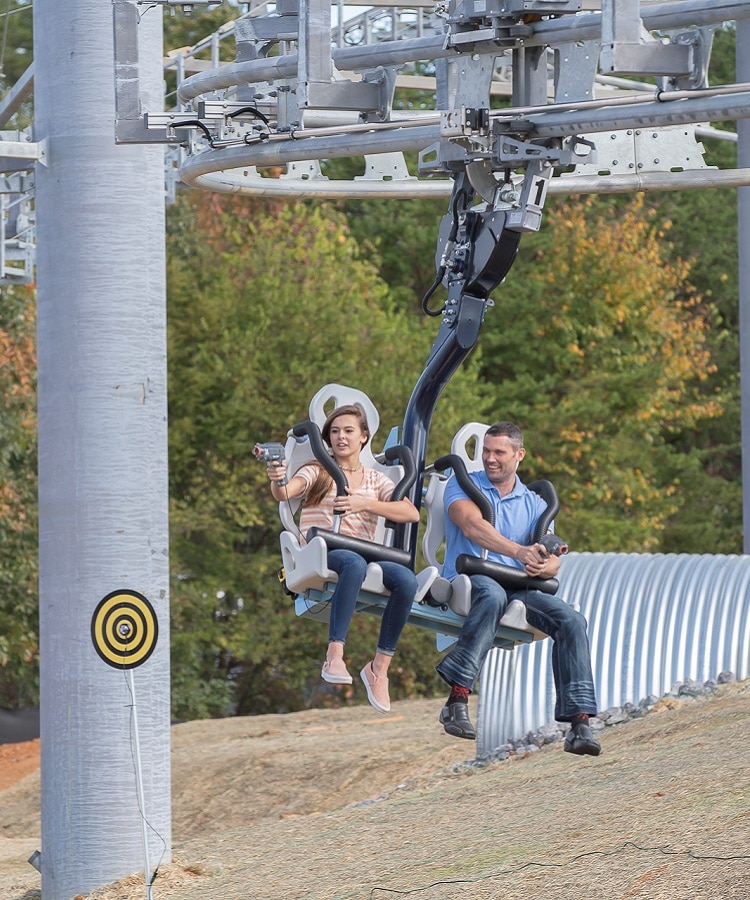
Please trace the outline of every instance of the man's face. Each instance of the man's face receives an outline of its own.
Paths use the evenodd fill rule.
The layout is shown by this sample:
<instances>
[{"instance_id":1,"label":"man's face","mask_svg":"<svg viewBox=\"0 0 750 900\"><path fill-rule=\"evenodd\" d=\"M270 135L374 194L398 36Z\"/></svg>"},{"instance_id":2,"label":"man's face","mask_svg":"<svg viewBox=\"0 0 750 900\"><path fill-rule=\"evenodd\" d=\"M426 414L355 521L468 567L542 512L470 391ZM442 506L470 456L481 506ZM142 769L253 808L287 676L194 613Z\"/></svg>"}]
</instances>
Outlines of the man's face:
<instances>
[{"instance_id":1,"label":"man's face","mask_svg":"<svg viewBox=\"0 0 750 900\"><path fill-rule=\"evenodd\" d=\"M491 436L485 436L482 451L482 460L484 468L489 480L493 484L514 483L517 466L525 456L525 448L515 449L509 438L503 435L495 435Z\"/></svg>"}]
</instances>

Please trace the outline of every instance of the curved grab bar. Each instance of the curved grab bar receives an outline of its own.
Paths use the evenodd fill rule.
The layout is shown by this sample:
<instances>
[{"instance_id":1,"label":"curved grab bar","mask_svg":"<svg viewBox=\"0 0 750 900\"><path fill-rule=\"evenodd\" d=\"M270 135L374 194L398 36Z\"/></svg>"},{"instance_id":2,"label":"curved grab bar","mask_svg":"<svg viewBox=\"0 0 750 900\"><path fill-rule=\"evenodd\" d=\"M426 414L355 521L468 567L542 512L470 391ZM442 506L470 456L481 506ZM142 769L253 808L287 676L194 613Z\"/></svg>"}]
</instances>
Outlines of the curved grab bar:
<instances>
[{"instance_id":1,"label":"curved grab bar","mask_svg":"<svg viewBox=\"0 0 750 900\"><path fill-rule=\"evenodd\" d=\"M463 490L479 508L483 518L494 526L495 522L494 509L488 499L470 478L463 459L458 454L448 454L436 460L433 467L441 473L451 467L457 480Z\"/></svg>"},{"instance_id":2,"label":"curved grab bar","mask_svg":"<svg viewBox=\"0 0 750 900\"><path fill-rule=\"evenodd\" d=\"M538 521L533 536L534 542L539 542L544 535L548 532L552 523L560 509L560 502L556 490L551 482L545 479L541 479L528 484L527 488L538 494L547 504L547 508Z\"/></svg>"},{"instance_id":3,"label":"curved grab bar","mask_svg":"<svg viewBox=\"0 0 750 900\"><path fill-rule=\"evenodd\" d=\"M331 531L317 527L310 528L305 538L308 542L317 536L323 538L328 549L346 549L358 553L368 562L388 561L395 562L410 568L412 564L410 553L396 548L346 535L342 535L339 530L340 524L339 511L334 509L334 523ZM293 426L292 432L296 437L307 436L310 440L311 449L315 458L332 477L337 489L337 497L345 494L348 487L348 481L344 473L326 449L320 430L316 423L309 420ZM416 480L416 467L412 451L406 445L396 445L385 450L384 457L389 462L399 459L405 471L403 476L394 488L391 500L402 500ZM384 525L388 529L394 529L397 524L386 520Z\"/></svg>"},{"instance_id":4,"label":"curved grab bar","mask_svg":"<svg viewBox=\"0 0 750 900\"><path fill-rule=\"evenodd\" d=\"M344 473L328 452L325 447L320 430L316 423L309 420L293 426L292 433L297 437L307 436L310 441L311 450L316 459L331 476L337 488L337 496L343 496L348 486L348 481Z\"/></svg>"},{"instance_id":5,"label":"curved grab bar","mask_svg":"<svg viewBox=\"0 0 750 900\"><path fill-rule=\"evenodd\" d=\"M417 474L416 464L412 450L407 445L400 444L387 448L384 452L384 457L388 463L399 460L405 471L401 479L396 485L390 500L400 500L404 498L416 480Z\"/></svg>"}]
</instances>

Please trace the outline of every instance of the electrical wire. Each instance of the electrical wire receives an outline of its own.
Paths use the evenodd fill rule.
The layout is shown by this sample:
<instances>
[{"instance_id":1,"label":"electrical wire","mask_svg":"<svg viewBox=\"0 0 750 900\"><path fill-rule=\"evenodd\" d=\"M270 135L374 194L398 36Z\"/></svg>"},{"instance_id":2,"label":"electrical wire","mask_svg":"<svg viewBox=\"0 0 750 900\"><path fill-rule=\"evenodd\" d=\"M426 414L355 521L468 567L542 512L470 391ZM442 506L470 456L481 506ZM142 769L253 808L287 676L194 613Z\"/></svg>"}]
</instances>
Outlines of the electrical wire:
<instances>
[{"instance_id":1,"label":"electrical wire","mask_svg":"<svg viewBox=\"0 0 750 900\"><path fill-rule=\"evenodd\" d=\"M192 120L189 120L171 123L173 128L179 128L191 126L198 126L203 132L212 148L214 145L214 140L207 126L199 119Z\"/></svg>"},{"instance_id":2,"label":"electrical wire","mask_svg":"<svg viewBox=\"0 0 750 900\"><path fill-rule=\"evenodd\" d=\"M248 113L252 113L264 123L265 125L270 127L270 120L256 108L251 106L246 106L227 115L227 118L234 118Z\"/></svg>"},{"instance_id":3,"label":"electrical wire","mask_svg":"<svg viewBox=\"0 0 750 900\"><path fill-rule=\"evenodd\" d=\"M136 743L139 739L137 732L137 725L136 721L134 687L132 681L132 670L123 670L126 686L131 697L130 712L130 744L131 758L136 778L137 786L140 782L141 774L139 770L138 757ZM144 878L146 882L147 896L150 900L152 886L158 875L159 869L167 852L167 844L164 838L148 819L142 806L140 792L136 790L136 801L140 817L144 825L161 841L162 851L158 861L152 873L144 873ZM143 850L147 853L147 848Z\"/></svg>"},{"instance_id":4,"label":"electrical wire","mask_svg":"<svg viewBox=\"0 0 750 900\"><path fill-rule=\"evenodd\" d=\"M439 268L435 279L421 300L421 308L425 315L435 317L442 315L445 309L445 302L439 309L430 309L428 306L429 300L441 283L445 275L447 266L442 263ZM470 199L470 194L463 188L454 192L451 199L450 207L452 218L451 228L445 245L446 247L455 240L458 229L458 216L459 200L462 200L464 206Z\"/></svg>"},{"instance_id":5,"label":"electrical wire","mask_svg":"<svg viewBox=\"0 0 750 900\"><path fill-rule=\"evenodd\" d=\"M654 847L642 846L628 840L619 847L608 850L598 850L586 851L560 863L531 861L518 866L474 878L442 880L417 888L403 890L376 886L370 892L370 900L374 900L377 894L392 894L402 896L422 893L438 886L466 884L474 884L507 875L512 875L531 867L548 868L563 868L589 856L613 856L621 853L629 848L645 852L661 853L667 856L683 856L696 860L730 861L735 860L750 859L750 855L744 854L725 856L709 854L698 854L691 850L677 850L665 845Z\"/></svg>"}]
</instances>

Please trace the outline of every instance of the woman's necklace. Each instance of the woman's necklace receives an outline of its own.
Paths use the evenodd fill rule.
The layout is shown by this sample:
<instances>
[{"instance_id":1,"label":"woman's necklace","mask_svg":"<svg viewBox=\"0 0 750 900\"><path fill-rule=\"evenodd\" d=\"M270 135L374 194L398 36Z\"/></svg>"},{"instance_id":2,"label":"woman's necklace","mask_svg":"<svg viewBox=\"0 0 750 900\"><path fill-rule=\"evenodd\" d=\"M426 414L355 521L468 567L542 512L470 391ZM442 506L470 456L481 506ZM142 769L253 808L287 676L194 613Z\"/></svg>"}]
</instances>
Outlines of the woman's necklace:
<instances>
[{"instance_id":1,"label":"woman's necklace","mask_svg":"<svg viewBox=\"0 0 750 900\"><path fill-rule=\"evenodd\" d=\"M355 473L363 470L363 465L361 464L355 467L340 466L341 469L346 472Z\"/></svg>"}]
</instances>

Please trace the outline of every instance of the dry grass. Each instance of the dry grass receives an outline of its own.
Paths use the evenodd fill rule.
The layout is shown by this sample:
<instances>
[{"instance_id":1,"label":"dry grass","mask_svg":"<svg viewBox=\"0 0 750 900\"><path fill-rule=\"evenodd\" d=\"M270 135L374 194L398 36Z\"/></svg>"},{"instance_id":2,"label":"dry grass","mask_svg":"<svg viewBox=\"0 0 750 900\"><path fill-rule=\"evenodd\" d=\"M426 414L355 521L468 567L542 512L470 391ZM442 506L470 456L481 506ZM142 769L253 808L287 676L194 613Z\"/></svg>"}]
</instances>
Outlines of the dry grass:
<instances>
[{"instance_id":1,"label":"dry grass","mask_svg":"<svg viewBox=\"0 0 750 900\"><path fill-rule=\"evenodd\" d=\"M523 900L530 898L621 900L745 899L750 893L750 682L723 686L713 698L663 703L650 716L608 729L603 736L604 753L597 759L571 757L557 744L531 755L485 766L464 766L475 745L445 736L437 722L440 701L397 702L389 716L381 717L367 707L183 724L173 728L173 864L162 866L153 888L154 900L285 900L298 897L331 900L381 900L408 895L419 900ZM24 862L38 842L38 775L32 774L2 793L0 853L0 896L9 900L37 900L40 877ZM147 893L141 873L87 895L90 900L142 900Z\"/></svg>"}]
</instances>

